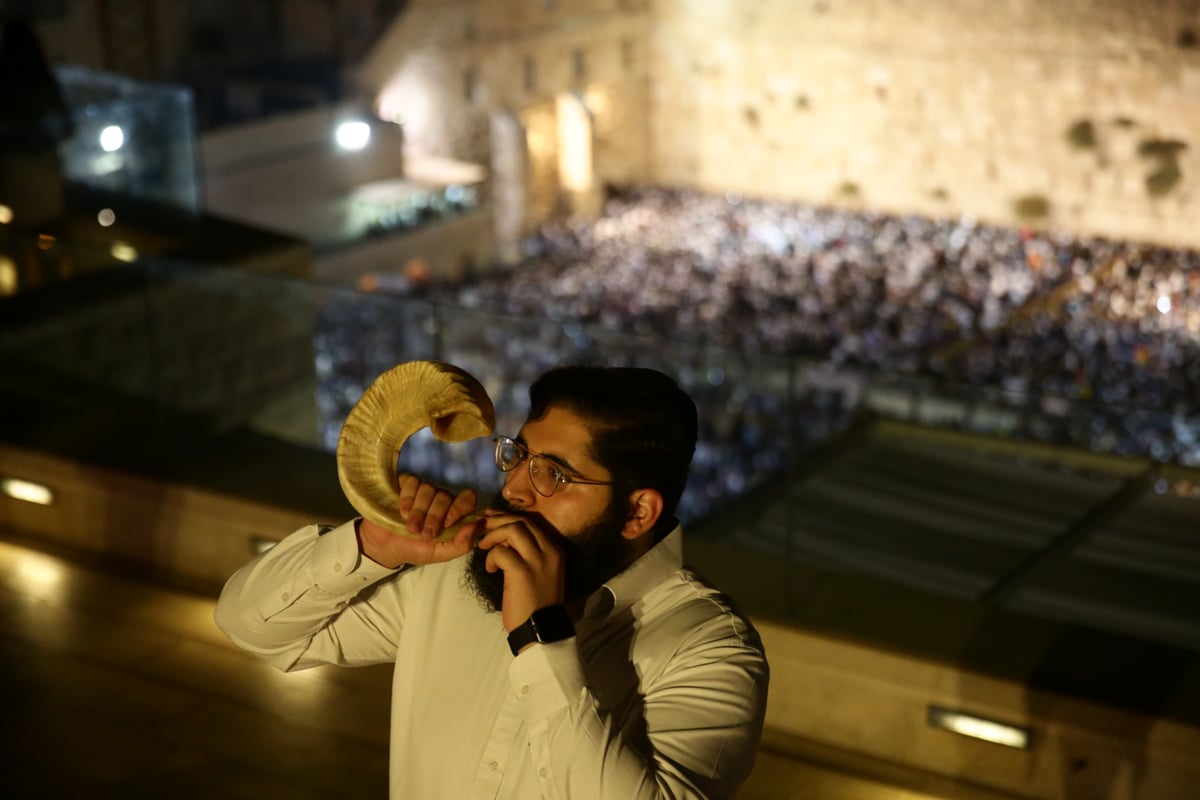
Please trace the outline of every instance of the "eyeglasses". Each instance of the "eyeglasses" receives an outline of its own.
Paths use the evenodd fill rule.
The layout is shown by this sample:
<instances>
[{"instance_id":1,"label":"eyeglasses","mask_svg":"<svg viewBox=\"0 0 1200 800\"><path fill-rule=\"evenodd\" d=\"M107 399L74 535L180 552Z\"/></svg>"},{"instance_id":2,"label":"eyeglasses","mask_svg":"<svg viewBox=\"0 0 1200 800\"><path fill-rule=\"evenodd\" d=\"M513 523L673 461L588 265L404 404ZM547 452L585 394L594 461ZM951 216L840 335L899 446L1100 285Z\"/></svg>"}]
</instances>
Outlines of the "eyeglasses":
<instances>
[{"instance_id":1,"label":"eyeglasses","mask_svg":"<svg viewBox=\"0 0 1200 800\"><path fill-rule=\"evenodd\" d=\"M564 486L572 483L588 485L612 485L613 481L600 481L584 479L569 474L545 455L533 453L520 443L506 436L496 437L494 455L496 468L501 472L508 473L527 461L530 481L534 489L543 497L551 497Z\"/></svg>"}]
</instances>

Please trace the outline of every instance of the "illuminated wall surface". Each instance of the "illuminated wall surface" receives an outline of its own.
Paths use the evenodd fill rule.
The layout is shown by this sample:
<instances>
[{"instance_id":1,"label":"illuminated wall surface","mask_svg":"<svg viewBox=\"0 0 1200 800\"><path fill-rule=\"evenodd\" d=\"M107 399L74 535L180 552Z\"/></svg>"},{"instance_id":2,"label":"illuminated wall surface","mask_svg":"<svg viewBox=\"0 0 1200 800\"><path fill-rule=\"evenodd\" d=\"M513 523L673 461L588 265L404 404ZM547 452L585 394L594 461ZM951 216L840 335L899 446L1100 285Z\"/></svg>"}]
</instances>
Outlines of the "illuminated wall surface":
<instances>
[{"instance_id":1,"label":"illuminated wall surface","mask_svg":"<svg viewBox=\"0 0 1200 800\"><path fill-rule=\"evenodd\" d=\"M632 180L844 206L952 217L964 214L1002 224L1026 224L1172 244L1200 244L1199 142L1194 140L1200 108L1200 10L1192 3L931 0L919 3L790 0L533 3L514 0L494 3L414 2L361 66L360 78L379 93L380 113L403 120L413 140L470 159L480 152L478 114L514 114L529 128L532 166L541 170L539 117L558 92L578 93L593 114L596 181L617 183Z\"/></svg>"},{"instance_id":2,"label":"illuminated wall surface","mask_svg":"<svg viewBox=\"0 0 1200 800\"><path fill-rule=\"evenodd\" d=\"M74 135L60 144L59 151L65 176L70 181L143 200L161 202L193 211L199 206L199 183L191 92L187 88L161 84L152 84L80 67L60 67L55 71L74 124Z\"/></svg>"}]
</instances>

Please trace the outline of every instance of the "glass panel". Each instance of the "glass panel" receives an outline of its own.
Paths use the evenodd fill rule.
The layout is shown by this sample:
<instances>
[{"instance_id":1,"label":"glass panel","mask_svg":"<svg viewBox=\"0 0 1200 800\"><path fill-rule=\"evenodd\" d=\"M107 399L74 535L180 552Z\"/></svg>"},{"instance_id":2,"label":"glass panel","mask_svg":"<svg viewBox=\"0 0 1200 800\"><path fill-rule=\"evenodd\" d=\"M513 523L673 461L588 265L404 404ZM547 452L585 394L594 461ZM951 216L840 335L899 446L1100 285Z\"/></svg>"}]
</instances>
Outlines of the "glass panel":
<instances>
[{"instance_id":1,"label":"glass panel","mask_svg":"<svg viewBox=\"0 0 1200 800\"><path fill-rule=\"evenodd\" d=\"M29 417L7 421L6 435L53 446L115 450L131 447L171 464L200 442L244 430L329 460L346 415L375 377L398 362L439 358L476 375L495 402L498 432L514 433L523 421L530 382L553 365L580 362L655 367L673 375L698 403L701 426L694 467L679 514L693 532L690 548L695 564L761 613L784 613L801 593L804 544L797 537L810 497L794 488L805 481L796 466L836 439L863 414L993 437L1083 446L1093 451L1192 465L1200 464L1200 416L1188 411L1120 408L1042 393L1034 386L980 387L743 352L712 345L704 337L670 338L563 320L515 317L379 292L372 293L273 275L138 255L128 264L118 253L73 239L0 226L0 265L15 289L0 297L0 387ZM472 486L486 496L501 486L488 439L446 447L424 430L403 447L400 466L451 486ZM113 448L111 431L127 431ZM915 507L912 497L893 499ZM984 519L980 529L1001 523ZM333 474L316 477L332 485Z\"/></svg>"}]
</instances>

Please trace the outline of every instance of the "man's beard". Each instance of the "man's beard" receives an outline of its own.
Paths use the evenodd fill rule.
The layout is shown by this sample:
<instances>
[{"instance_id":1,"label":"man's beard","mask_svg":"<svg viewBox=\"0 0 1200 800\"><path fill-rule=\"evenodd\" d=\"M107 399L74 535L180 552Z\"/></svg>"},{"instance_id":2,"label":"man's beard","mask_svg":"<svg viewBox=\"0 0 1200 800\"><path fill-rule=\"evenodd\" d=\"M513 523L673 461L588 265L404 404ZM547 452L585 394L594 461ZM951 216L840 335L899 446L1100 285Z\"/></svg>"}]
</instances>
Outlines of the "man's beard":
<instances>
[{"instance_id":1,"label":"man's beard","mask_svg":"<svg viewBox=\"0 0 1200 800\"><path fill-rule=\"evenodd\" d=\"M621 535L628 513L628 504L614 498L597 519L577 532L557 539L563 550L566 569L565 580L565 599L567 603L582 601L630 564L631 544ZM489 612L500 612L503 602L504 573L501 569L490 573L485 569L488 552L477 547L470 553L465 576L467 586ZM498 495L491 507L519 515L520 511L509 504Z\"/></svg>"}]
</instances>

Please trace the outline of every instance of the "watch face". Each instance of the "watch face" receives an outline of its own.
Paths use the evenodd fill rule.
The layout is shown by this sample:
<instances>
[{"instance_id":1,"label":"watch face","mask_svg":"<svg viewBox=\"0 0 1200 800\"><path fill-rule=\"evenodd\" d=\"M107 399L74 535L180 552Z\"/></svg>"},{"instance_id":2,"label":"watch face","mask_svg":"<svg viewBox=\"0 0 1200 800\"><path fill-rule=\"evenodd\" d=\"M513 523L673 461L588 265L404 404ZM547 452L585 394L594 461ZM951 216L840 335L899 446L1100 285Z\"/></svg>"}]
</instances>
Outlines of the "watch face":
<instances>
[{"instance_id":1,"label":"watch face","mask_svg":"<svg viewBox=\"0 0 1200 800\"><path fill-rule=\"evenodd\" d=\"M507 638L510 648L515 656L526 645L534 642L551 643L567 639L575 635L573 623L564 606L556 605L543 608L534 612L528 620L513 630Z\"/></svg>"},{"instance_id":2,"label":"watch face","mask_svg":"<svg viewBox=\"0 0 1200 800\"><path fill-rule=\"evenodd\" d=\"M561 605L554 605L535 611L530 618L538 641L544 643L556 642L573 636L575 632L573 624L565 608Z\"/></svg>"}]
</instances>

